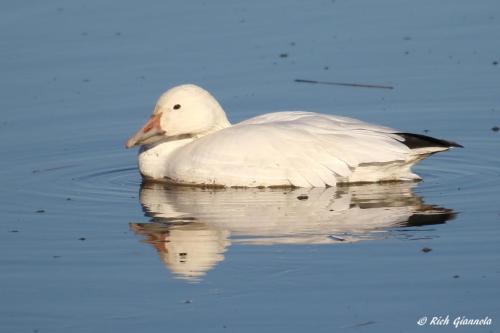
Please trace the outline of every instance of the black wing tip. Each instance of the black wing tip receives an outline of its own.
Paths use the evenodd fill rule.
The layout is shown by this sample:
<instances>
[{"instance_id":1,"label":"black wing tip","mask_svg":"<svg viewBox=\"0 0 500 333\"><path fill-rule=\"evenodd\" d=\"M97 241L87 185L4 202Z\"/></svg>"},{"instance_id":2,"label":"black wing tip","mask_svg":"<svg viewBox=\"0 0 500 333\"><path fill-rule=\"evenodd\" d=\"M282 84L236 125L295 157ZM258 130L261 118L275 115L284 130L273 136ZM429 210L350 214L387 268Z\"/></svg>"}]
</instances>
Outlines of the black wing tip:
<instances>
[{"instance_id":1,"label":"black wing tip","mask_svg":"<svg viewBox=\"0 0 500 333\"><path fill-rule=\"evenodd\" d=\"M408 133L394 133L404 138L402 142L411 149L423 148L430 147L437 147L450 148L455 147L460 148L464 148L464 146L456 142L436 138L420 134Z\"/></svg>"},{"instance_id":2,"label":"black wing tip","mask_svg":"<svg viewBox=\"0 0 500 333\"><path fill-rule=\"evenodd\" d=\"M464 148L464 146L460 144L453 141L447 141L450 143L450 147Z\"/></svg>"}]
</instances>

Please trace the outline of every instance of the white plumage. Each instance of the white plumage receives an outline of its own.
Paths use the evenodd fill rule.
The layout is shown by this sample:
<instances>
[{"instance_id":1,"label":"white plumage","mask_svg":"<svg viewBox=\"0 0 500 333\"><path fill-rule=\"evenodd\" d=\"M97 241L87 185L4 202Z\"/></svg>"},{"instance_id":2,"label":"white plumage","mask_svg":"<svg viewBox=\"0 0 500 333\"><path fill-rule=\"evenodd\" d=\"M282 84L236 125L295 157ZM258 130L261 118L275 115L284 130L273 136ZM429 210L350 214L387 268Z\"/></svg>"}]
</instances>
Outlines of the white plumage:
<instances>
[{"instance_id":1,"label":"white plumage","mask_svg":"<svg viewBox=\"0 0 500 333\"><path fill-rule=\"evenodd\" d=\"M150 121L129 140L127 147L144 144L139 153L139 165L142 175L146 177L180 184L253 187L271 186L323 187L348 182L369 182L420 179L409 170L413 164L432 153L448 149L458 144L420 135L401 133L390 128L366 123L355 119L308 112L279 112L262 115L231 126L219 104L208 92L194 85L183 85L171 89L161 96Z\"/></svg>"}]
</instances>

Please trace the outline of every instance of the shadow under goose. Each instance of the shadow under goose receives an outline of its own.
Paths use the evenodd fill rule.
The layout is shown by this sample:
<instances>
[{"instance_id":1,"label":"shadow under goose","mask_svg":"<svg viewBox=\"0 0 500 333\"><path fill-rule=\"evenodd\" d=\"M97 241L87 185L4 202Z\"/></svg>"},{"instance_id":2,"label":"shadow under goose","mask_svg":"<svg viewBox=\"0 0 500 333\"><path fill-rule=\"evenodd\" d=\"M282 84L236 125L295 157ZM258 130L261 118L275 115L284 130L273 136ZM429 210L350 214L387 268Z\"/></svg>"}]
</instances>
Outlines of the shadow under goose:
<instances>
[{"instance_id":1,"label":"shadow under goose","mask_svg":"<svg viewBox=\"0 0 500 333\"><path fill-rule=\"evenodd\" d=\"M354 185L342 187L299 189L205 189L194 187L184 187L145 182L141 186L140 199L144 212L151 220L147 223L130 223L131 229L157 250L161 259L175 276L195 281L200 279L212 268L224 259L224 253L232 242L260 245L285 244L326 244L352 242L388 237L390 229L438 224L444 223L456 216L452 210L424 203L423 199L412 192L415 183L397 183Z\"/></svg>"}]
</instances>

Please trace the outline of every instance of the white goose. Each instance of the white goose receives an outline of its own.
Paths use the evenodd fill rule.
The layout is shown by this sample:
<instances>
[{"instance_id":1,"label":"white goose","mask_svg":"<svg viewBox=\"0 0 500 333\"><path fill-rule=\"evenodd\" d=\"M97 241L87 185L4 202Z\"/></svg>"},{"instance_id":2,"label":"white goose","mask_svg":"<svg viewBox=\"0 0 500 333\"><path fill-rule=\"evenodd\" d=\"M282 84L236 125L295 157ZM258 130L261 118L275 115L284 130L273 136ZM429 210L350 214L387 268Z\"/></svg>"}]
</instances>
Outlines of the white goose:
<instances>
[{"instance_id":1,"label":"white goose","mask_svg":"<svg viewBox=\"0 0 500 333\"><path fill-rule=\"evenodd\" d=\"M417 162L433 153L462 146L456 143L417 134L403 133L393 129L363 122L355 119L309 112L278 112L258 116L234 125L230 124L221 106L211 94L196 85L182 85L173 88L161 95L151 117L145 125L127 141L126 148L142 145L139 154L139 168L143 177L177 184L209 186L240 187L269 187L276 186L319 187L334 186L341 183L419 180L419 176L411 172L411 167Z\"/></svg>"}]
</instances>

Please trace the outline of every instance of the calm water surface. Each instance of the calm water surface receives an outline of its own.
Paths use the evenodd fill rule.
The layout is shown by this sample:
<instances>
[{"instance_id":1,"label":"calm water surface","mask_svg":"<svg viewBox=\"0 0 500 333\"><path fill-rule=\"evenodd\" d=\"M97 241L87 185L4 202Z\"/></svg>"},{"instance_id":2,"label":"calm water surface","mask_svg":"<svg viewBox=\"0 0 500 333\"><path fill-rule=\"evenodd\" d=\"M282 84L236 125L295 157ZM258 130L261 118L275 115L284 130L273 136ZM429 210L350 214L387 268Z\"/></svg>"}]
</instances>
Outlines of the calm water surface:
<instances>
[{"instance_id":1,"label":"calm water surface","mask_svg":"<svg viewBox=\"0 0 500 333\"><path fill-rule=\"evenodd\" d=\"M430 329L415 324L420 317L444 315L494 319L491 327L464 327L464 331L498 331L500 316L500 133L491 129L500 125L500 43L500 6L497 1L334 1L277 1L267 5L237 1L207 2L153 1L145 5L130 1L115 2L20 1L0 4L0 114L0 218L0 332L150 332L162 330L177 332L219 331L252 332L354 331L417 332ZM136 166L136 153L123 149L125 139L145 121L161 91L184 82L198 83L214 93L233 122L274 110L307 110L351 116L405 130L455 140L466 147L433 156L415 169L425 180L417 184L389 184L323 189L271 190L219 190L179 188L141 182ZM394 90L363 89L295 83L294 78L394 85ZM436 331L457 331L450 325Z\"/></svg>"}]
</instances>

